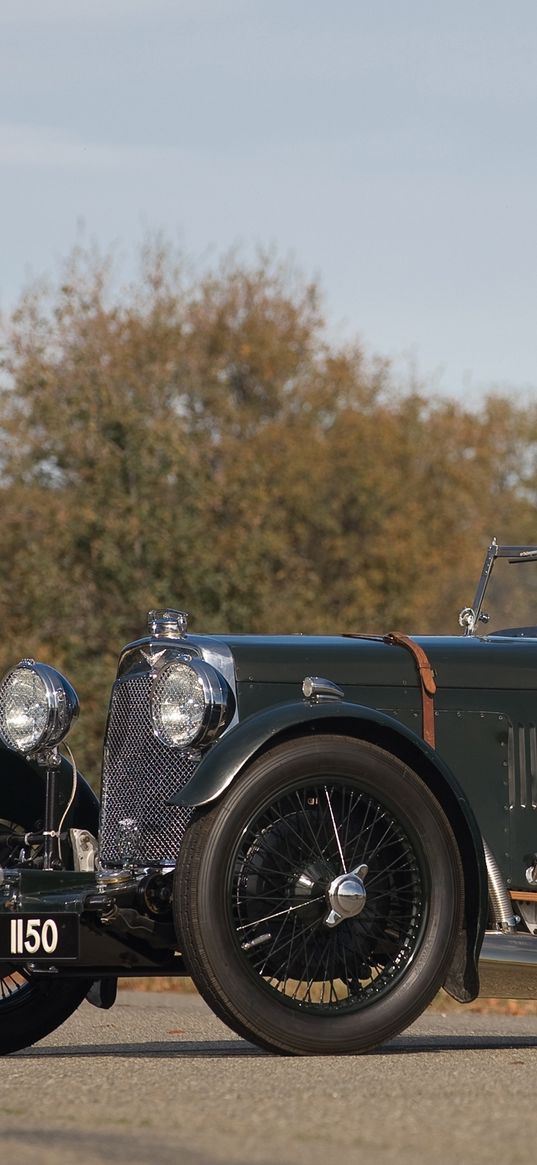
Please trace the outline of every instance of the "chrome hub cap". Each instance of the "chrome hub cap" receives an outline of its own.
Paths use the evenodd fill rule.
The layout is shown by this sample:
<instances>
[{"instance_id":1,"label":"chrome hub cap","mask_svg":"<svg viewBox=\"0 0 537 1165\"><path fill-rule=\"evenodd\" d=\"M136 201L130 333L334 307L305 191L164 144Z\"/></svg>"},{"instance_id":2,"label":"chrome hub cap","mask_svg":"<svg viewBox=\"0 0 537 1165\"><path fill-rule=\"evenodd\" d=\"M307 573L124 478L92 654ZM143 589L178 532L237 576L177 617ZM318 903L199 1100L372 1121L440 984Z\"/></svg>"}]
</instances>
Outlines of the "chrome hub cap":
<instances>
[{"instance_id":1,"label":"chrome hub cap","mask_svg":"<svg viewBox=\"0 0 537 1165\"><path fill-rule=\"evenodd\" d=\"M367 865L361 864L354 870L340 875L333 880L327 890L327 897L331 908L324 920L326 926L335 928L343 919L353 918L360 914L366 903L367 896L363 880L369 871Z\"/></svg>"}]
</instances>

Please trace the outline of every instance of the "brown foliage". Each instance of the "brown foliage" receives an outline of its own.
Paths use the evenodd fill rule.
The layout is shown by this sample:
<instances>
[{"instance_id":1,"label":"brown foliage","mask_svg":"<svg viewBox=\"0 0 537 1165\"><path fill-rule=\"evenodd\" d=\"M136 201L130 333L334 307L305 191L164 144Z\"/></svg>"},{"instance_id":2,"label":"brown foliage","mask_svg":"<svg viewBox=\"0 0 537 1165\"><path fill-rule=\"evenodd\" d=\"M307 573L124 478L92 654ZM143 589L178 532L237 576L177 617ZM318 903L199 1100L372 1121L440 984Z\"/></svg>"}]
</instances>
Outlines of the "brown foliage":
<instances>
[{"instance_id":1,"label":"brown foliage","mask_svg":"<svg viewBox=\"0 0 537 1165\"><path fill-rule=\"evenodd\" d=\"M33 287L23 298L6 329L3 354L4 382L0 400L2 539L0 606L4 626L0 667L30 653L64 668L81 691L83 714L75 739L81 761L97 777L103 719L119 647L143 631L145 611L151 606L174 605L191 610L196 630L339 632L346 629L456 630L456 612L471 596L483 549L493 532L505 541L533 540L535 495L534 450L535 414L507 399L490 398L479 410L399 389L386 362L368 361L359 347L329 342L317 285L308 285L267 255L249 266L231 257L210 273L194 273L159 245L143 249L140 278L130 287L117 286L109 261L75 251L56 288Z\"/></svg>"}]
</instances>

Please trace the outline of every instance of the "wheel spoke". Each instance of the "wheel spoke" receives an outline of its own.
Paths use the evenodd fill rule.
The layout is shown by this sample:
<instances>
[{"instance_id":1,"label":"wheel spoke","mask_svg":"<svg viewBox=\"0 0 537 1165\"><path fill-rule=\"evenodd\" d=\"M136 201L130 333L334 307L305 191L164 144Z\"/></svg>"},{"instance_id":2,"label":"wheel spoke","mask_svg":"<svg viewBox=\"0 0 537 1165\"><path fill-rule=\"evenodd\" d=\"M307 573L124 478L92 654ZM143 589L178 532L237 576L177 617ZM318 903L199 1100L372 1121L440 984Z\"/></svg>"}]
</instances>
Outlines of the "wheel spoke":
<instances>
[{"instance_id":1,"label":"wheel spoke","mask_svg":"<svg viewBox=\"0 0 537 1165\"><path fill-rule=\"evenodd\" d=\"M327 787L325 785L324 789L335 837L341 861L342 871L343 873L347 873L347 866L346 868L341 842L335 820L331 802Z\"/></svg>"},{"instance_id":2,"label":"wheel spoke","mask_svg":"<svg viewBox=\"0 0 537 1165\"><path fill-rule=\"evenodd\" d=\"M398 857L385 867L379 870L379 871L375 876L368 880L368 890L370 891L374 884L380 879L385 878L388 873L397 873L409 870L413 867L408 862L399 855Z\"/></svg>"},{"instance_id":3,"label":"wheel spoke","mask_svg":"<svg viewBox=\"0 0 537 1165\"><path fill-rule=\"evenodd\" d=\"M310 906L312 902L324 901L324 896L321 895L314 899L308 901L308 902L289 907L283 910L253 921L236 928L239 931L243 930L250 926L257 925L261 923L272 921L273 919L284 915L288 915L295 911L303 909L308 906Z\"/></svg>"},{"instance_id":4,"label":"wheel spoke","mask_svg":"<svg viewBox=\"0 0 537 1165\"><path fill-rule=\"evenodd\" d=\"M349 844L354 846L352 857L350 860L351 869L358 863L358 857L362 860L367 860L368 865L370 860L369 847L369 843L371 836L379 818L383 813L381 807L377 805L373 819L370 823L364 823L357 836L351 840Z\"/></svg>"},{"instance_id":5,"label":"wheel spoke","mask_svg":"<svg viewBox=\"0 0 537 1165\"><path fill-rule=\"evenodd\" d=\"M297 791L296 796L300 806L301 819L308 829L308 833L312 839L314 847L313 856L318 856L325 861L325 852L321 846L319 838L322 831L322 818L318 834L316 834L313 828L311 820L311 815L307 812L300 799L299 793ZM302 838L303 844L306 844L303 836Z\"/></svg>"},{"instance_id":6,"label":"wheel spoke","mask_svg":"<svg viewBox=\"0 0 537 1165\"><path fill-rule=\"evenodd\" d=\"M377 798L362 791L355 783L336 778L290 788L252 818L242 835L233 869L231 893L235 932L244 958L268 990L275 991L292 1007L327 1011L359 1007L388 990L412 957L420 937L423 915L423 890L417 851L400 824ZM361 913L345 918L332 929L325 926L329 887L335 879L357 868L358 863L370 866L365 881L366 899Z\"/></svg>"}]
</instances>

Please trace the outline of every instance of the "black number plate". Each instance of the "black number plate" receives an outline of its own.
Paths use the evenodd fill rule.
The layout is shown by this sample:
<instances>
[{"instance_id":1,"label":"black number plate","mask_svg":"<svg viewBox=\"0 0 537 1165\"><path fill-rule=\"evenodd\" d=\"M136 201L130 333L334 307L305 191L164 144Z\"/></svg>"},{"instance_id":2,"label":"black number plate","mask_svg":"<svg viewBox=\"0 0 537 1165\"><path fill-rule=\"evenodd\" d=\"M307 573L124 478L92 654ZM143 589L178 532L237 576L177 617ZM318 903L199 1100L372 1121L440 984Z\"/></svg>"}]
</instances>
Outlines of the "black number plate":
<instances>
[{"instance_id":1,"label":"black number plate","mask_svg":"<svg viewBox=\"0 0 537 1165\"><path fill-rule=\"evenodd\" d=\"M7 912L0 915L0 960L4 962L29 961L46 959L53 961L78 958L79 950L79 916L73 913L41 914L9 914Z\"/></svg>"}]
</instances>

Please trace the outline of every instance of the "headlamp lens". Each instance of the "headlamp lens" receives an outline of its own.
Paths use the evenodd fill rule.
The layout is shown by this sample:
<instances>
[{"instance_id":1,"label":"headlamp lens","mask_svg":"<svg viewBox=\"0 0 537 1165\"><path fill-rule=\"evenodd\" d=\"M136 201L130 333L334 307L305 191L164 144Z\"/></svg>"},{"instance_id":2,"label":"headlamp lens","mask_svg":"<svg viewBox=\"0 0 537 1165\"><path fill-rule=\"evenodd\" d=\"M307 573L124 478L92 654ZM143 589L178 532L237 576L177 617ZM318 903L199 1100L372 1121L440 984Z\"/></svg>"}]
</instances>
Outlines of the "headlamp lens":
<instances>
[{"instance_id":1,"label":"headlamp lens","mask_svg":"<svg viewBox=\"0 0 537 1165\"><path fill-rule=\"evenodd\" d=\"M78 697L69 682L55 669L32 660L23 660L18 666L6 674L0 682L0 741L7 747L28 755L47 747L55 747L67 735L73 719L78 713Z\"/></svg>"},{"instance_id":2,"label":"headlamp lens","mask_svg":"<svg viewBox=\"0 0 537 1165\"><path fill-rule=\"evenodd\" d=\"M47 724L48 714L48 704L45 683L39 674L29 669L18 669L13 671L5 678L0 687L0 730L7 746L22 752L29 752L40 742Z\"/></svg>"},{"instance_id":3,"label":"headlamp lens","mask_svg":"<svg viewBox=\"0 0 537 1165\"><path fill-rule=\"evenodd\" d=\"M170 747L185 746L194 741L202 728L206 710L206 701L201 679L194 669L185 663L174 663L165 669L156 682L153 690L152 703L153 722L157 733Z\"/></svg>"},{"instance_id":4,"label":"headlamp lens","mask_svg":"<svg viewBox=\"0 0 537 1165\"><path fill-rule=\"evenodd\" d=\"M204 660L198 658L174 659L162 668L155 676L151 693L151 714L155 733L159 740L169 748L208 744L220 734L230 721L234 708L234 699L228 684L218 670Z\"/></svg>"}]
</instances>

